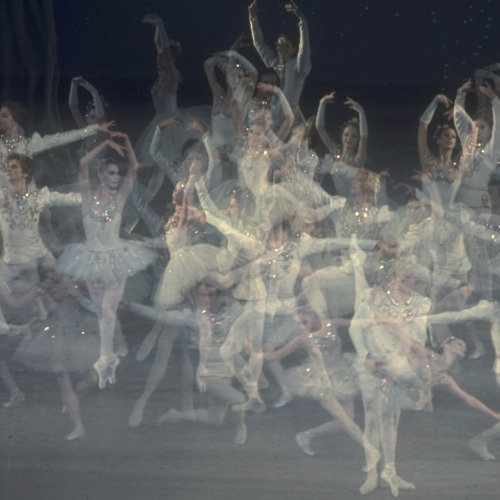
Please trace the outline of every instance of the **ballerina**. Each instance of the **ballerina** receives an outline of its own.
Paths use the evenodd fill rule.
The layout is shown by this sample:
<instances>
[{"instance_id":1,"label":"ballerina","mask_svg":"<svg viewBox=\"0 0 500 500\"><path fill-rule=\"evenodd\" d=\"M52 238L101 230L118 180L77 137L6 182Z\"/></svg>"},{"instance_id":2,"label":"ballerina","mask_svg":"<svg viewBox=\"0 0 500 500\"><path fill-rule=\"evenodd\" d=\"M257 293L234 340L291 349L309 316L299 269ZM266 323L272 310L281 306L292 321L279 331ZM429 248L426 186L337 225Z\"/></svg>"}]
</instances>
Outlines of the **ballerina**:
<instances>
[{"instance_id":1,"label":"ballerina","mask_svg":"<svg viewBox=\"0 0 500 500\"><path fill-rule=\"evenodd\" d=\"M115 329L117 308L122 297L127 277L148 266L154 260L154 253L139 242L120 240L119 235L121 216L125 202L133 186L139 166L127 135L114 131L113 138L124 139L124 146L120 146L112 139L108 139L97 146L80 160L80 179L82 194L82 212L86 239L85 243L68 245L59 260L59 268L74 279L84 279L92 299L97 308L99 317L99 331L101 340L100 355L94 366L99 376L99 387L104 388L108 382L115 383L115 370L119 363L119 359L113 349L113 337ZM105 160L97 174L100 184L95 190L89 185L89 163L108 146L122 156L126 153L129 166L126 177L120 187L119 170L117 163L111 160Z\"/></svg>"},{"instance_id":2,"label":"ballerina","mask_svg":"<svg viewBox=\"0 0 500 500\"><path fill-rule=\"evenodd\" d=\"M452 202L457 190L457 185L461 180L459 165L460 156L457 138L457 133L454 128L446 124L438 126L433 136L434 144L432 150L428 143L428 127L432 120L438 105L448 108L452 105L452 101L440 93L434 99L422 115L419 122L418 137L418 148L422 172L421 177L422 181L423 195L443 207L449 207Z\"/></svg>"}]
</instances>

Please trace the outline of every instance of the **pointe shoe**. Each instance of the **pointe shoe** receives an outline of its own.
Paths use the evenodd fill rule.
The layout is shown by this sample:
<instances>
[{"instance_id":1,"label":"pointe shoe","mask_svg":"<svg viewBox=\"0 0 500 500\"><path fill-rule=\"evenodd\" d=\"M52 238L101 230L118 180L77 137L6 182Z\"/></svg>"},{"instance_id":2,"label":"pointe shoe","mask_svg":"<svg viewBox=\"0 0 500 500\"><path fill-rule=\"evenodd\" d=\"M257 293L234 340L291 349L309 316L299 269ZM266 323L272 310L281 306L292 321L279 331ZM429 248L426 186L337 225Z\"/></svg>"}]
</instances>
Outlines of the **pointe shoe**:
<instances>
[{"instance_id":1,"label":"pointe shoe","mask_svg":"<svg viewBox=\"0 0 500 500\"><path fill-rule=\"evenodd\" d=\"M136 428L137 427L141 424L143 417L144 409L142 406L138 406L136 405L133 410L128 420L128 426L132 428Z\"/></svg>"},{"instance_id":2,"label":"pointe shoe","mask_svg":"<svg viewBox=\"0 0 500 500\"><path fill-rule=\"evenodd\" d=\"M245 411L245 412L249 411L255 413L262 413L266 411L266 406L264 402L257 396L249 398L246 402L239 404L235 404L230 408L234 411Z\"/></svg>"},{"instance_id":3,"label":"pointe shoe","mask_svg":"<svg viewBox=\"0 0 500 500\"><path fill-rule=\"evenodd\" d=\"M374 470L374 473L369 473L367 477L367 478L363 484L359 489L360 494L364 495L372 493L377 487L378 485L378 477L376 472Z\"/></svg>"},{"instance_id":4,"label":"pointe shoe","mask_svg":"<svg viewBox=\"0 0 500 500\"><path fill-rule=\"evenodd\" d=\"M297 444L307 455L314 456L315 454L313 450L311 448L311 443L310 445L311 438L308 433L309 432L300 432L295 435L295 440Z\"/></svg>"},{"instance_id":5,"label":"pointe shoe","mask_svg":"<svg viewBox=\"0 0 500 500\"><path fill-rule=\"evenodd\" d=\"M12 408L18 406L23 403L25 402L25 394L18 390L12 393L10 399L7 401L3 403L3 407L6 408Z\"/></svg>"},{"instance_id":6,"label":"pointe shoe","mask_svg":"<svg viewBox=\"0 0 500 500\"><path fill-rule=\"evenodd\" d=\"M273 405L274 408L280 408L285 406L293 400L294 398L293 394L287 389L284 389L280 397Z\"/></svg>"},{"instance_id":7,"label":"pointe shoe","mask_svg":"<svg viewBox=\"0 0 500 500\"><path fill-rule=\"evenodd\" d=\"M486 441L481 436L477 436L467 441L467 448L473 453L479 456L482 460L489 461L496 460L495 456L488 451Z\"/></svg>"},{"instance_id":8,"label":"pointe shoe","mask_svg":"<svg viewBox=\"0 0 500 500\"><path fill-rule=\"evenodd\" d=\"M158 422L159 424L168 423L176 423L180 421L181 419L181 413L177 410L173 408L171 408L171 409L164 413L158 418Z\"/></svg>"},{"instance_id":9,"label":"pointe shoe","mask_svg":"<svg viewBox=\"0 0 500 500\"><path fill-rule=\"evenodd\" d=\"M239 427L236 435L233 441L235 444L239 444L242 445L246 443L247 437L247 428L246 424L242 423Z\"/></svg>"},{"instance_id":10,"label":"pointe shoe","mask_svg":"<svg viewBox=\"0 0 500 500\"><path fill-rule=\"evenodd\" d=\"M83 426L79 425L77 425L73 431L65 437L66 440L71 441L77 439L83 438L85 436L85 432Z\"/></svg>"},{"instance_id":11,"label":"pointe shoe","mask_svg":"<svg viewBox=\"0 0 500 500\"><path fill-rule=\"evenodd\" d=\"M111 354L106 356L101 356L93 366L98 376L98 385L100 389L104 389L108 382L113 385L116 381L116 377L115 373L116 369L120 362L119 358L115 354Z\"/></svg>"}]
</instances>

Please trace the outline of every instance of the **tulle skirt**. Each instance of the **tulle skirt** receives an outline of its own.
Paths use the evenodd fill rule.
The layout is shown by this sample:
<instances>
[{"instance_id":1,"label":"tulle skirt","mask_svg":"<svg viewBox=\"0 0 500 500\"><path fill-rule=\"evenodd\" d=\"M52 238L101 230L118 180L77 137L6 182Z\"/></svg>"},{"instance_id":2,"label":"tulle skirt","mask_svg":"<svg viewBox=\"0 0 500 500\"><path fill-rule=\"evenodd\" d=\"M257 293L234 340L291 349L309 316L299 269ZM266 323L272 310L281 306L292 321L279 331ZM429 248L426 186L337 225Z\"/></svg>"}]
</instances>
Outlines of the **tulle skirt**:
<instances>
[{"instance_id":1,"label":"tulle skirt","mask_svg":"<svg viewBox=\"0 0 500 500\"><path fill-rule=\"evenodd\" d=\"M58 269L76 280L84 280L96 286L111 286L124 280L128 277L149 266L154 260L156 256L153 250L145 246L138 241L120 241L121 245L116 249L104 251L94 251L89 249L85 243L80 243L68 245L59 259L58 264Z\"/></svg>"},{"instance_id":2,"label":"tulle skirt","mask_svg":"<svg viewBox=\"0 0 500 500\"><path fill-rule=\"evenodd\" d=\"M339 361L337 356L330 362L328 355L323 355L325 365L329 380L329 385L322 383L313 364L309 363L302 364L287 370L286 375L287 387L297 396L310 398L316 400L331 395L335 396L338 400L344 400L353 397L359 392L358 389L356 375L353 366L353 359L354 355L351 353L344 353Z\"/></svg>"},{"instance_id":3,"label":"tulle skirt","mask_svg":"<svg viewBox=\"0 0 500 500\"><path fill-rule=\"evenodd\" d=\"M217 254L221 249L212 245L203 243L195 245L189 245L182 248L171 254L170 259L159 284L156 294L155 302L158 307L170 307L182 303L186 298L196 284L205 277L211 271L217 270Z\"/></svg>"}]
</instances>

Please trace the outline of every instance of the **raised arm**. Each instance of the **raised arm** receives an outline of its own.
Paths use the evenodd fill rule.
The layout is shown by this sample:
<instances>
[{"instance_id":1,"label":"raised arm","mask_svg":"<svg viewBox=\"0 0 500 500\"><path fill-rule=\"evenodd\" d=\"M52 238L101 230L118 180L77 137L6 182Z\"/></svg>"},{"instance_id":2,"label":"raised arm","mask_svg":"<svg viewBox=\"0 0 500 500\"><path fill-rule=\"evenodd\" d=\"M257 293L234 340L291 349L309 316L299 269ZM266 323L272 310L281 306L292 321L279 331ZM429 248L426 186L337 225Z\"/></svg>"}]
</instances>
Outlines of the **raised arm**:
<instances>
[{"instance_id":1,"label":"raised arm","mask_svg":"<svg viewBox=\"0 0 500 500\"><path fill-rule=\"evenodd\" d=\"M124 150L128 164L127 172L119 192L122 204L121 209L123 206L134 186L139 168L139 164L136 157L134 150L128 135L120 132L114 132L111 137L115 138L122 139L124 143Z\"/></svg>"},{"instance_id":2,"label":"raised arm","mask_svg":"<svg viewBox=\"0 0 500 500\"><path fill-rule=\"evenodd\" d=\"M285 10L294 14L298 18L299 36L299 45L297 54L296 65L298 71L302 74L306 75L311 71L310 48L310 42L307 21L303 13L296 3L292 0L290 3L285 5Z\"/></svg>"},{"instance_id":3,"label":"raised arm","mask_svg":"<svg viewBox=\"0 0 500 500\"><path fill-rule=\"evenodd\" d=\"M263 35L257 15L257 0L253 0L248 9L251 32L254 46L265 65L269 68L273 68L277 63L277 54L272 50L270 46L265 43Z\"/></svg>"},{"instance_id":4,"label":"raised arm","mask_svg":"<svg viewBox=\"0 0 500 500\"><path fill-rule=\"evenodd\" d=\"M367 156L368 131L368 127L365 113L363 107L359 103L348 97L344 104L346 105L358 113L359 121L360 141L359 139L358 149L357 153L355 157L355 165L361 168L365 165Z\"/></svg>"},{"instance_id":5,"label":"raised arm","mask_svg":"<svg viewBox=\"0 0 500 500\"><path fill-rule=\"evenodd\" d=\"M417 138L420 163L422 169L428 165L432 154L428 145L428 127L432 120L439 103L443 104L448 109L453 102L444 95L439 94L435 96L420 118Z\"/></svg>"},{"instance_id":6,"label":"raised arm","mask_svg":"<svg viewBox=\"0 0 500 500\"><path fill-rule=\"evenodd\" d=\"M69 98L69 107L74 119L79 127L84 127L87 123L81 114L79 107L78 92L78 88L79 86L85 89L92 95L96 116L96 122L99 123L103 122L105 118L104 105L101 96L95 87L86 80L80 76L72 79Z\"/></svg>"},{"instance_id":7,"label":"raised arm","mask_svg":"<svg viewBox=\"0 0 500 500\"><path fill-rule=\"evenodd\" d=\"M332 93L326 95L320 100L315 123L316 128L320 137L327 148L332 155L336 155L340 149L339 144L334 141L329 135L326 130L325 125L325 109L327 103L333 103L335 98L335 92L330 92Z\"/></svg>"}]
</instances>

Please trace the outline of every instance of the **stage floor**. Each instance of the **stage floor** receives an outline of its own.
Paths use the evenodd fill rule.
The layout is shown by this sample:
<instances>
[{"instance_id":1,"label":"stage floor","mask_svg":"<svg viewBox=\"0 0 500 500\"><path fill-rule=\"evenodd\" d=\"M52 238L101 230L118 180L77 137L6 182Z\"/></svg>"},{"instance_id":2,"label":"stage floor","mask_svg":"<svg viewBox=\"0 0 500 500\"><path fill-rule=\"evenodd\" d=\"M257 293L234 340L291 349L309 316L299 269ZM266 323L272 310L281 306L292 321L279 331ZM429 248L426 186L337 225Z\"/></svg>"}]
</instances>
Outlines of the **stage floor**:
<instances>
[{"instance_id":1,"label":"stage floor","mask_svg":"<svg viewBox=\"0 0 500 500\"><path fill-rule=\"evenodd\" d=\"M312 442L316 456L308 456L295 444L295 434L327 420L327 415L315 402L297 398L284 408L275 409L271 406L279 394L273 384L261 394L270 407L266 413L247 415L248 439L245 445L232 444L237 422L234 413L230 411L220 428L187 422L158 425L158 416L170 408L180 406L179 372L175 351L165 379L150 401L140 427L132 429L126 424L132 408L143 387L151 360L140 363L135 360L136 351L150 323L129 316L124 322L130 352L117 369L117 384L102 390L94 388L80 396L86 436L70 443L63 438L72 428L69 416L62 414L59 392L54 377L24 371L20 366L12 365L13 371L27 397L26 403L15 408L0 410L0 499L5 500L49 499L53 500L172 499L255 500L281 499L294 500L338 500L362 498L357 490L364 480L362 451L345 433L331 434ZM495 423L491 419L476 412L442 390L435 393L433 413L403 411L400 427L397 455L398 474L416 485L416 491L400 491L400 497L409 499L472 500L498 499L499 483L498 462L484 462L466 450L466 440ZM462 386L495 409L500 409L499 390L491 370L492 354L476 360L464 360L456 378ZM388 489L379 488L366 497L375 500L392 497ZM357 400L357 422L362 425L362 408ZM500 442L491 444L490 452L500 454ZM203 396L196 393L195 400L200 407L205 404Z\"/></svg>"}]
</instances>

